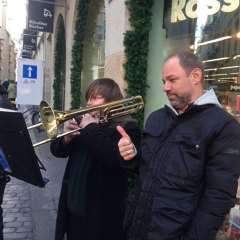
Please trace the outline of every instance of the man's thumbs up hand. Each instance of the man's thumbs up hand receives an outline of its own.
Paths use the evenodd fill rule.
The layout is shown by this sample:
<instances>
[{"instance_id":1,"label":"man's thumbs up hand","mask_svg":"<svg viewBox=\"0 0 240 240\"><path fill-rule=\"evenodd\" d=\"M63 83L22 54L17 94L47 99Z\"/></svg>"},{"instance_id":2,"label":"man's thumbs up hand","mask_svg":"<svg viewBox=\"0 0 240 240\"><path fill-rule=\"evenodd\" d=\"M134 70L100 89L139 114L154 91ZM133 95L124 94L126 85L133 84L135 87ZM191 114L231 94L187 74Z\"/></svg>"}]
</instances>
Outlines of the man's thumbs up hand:
<instances>
[{"instance_id":1,"label":"man's thumbs up hand","mask_svg":"<svg viewBox=\"0 0 240 240\"><path fill-rule=\"evenodd\" d=\"M122 137L118 143L119 150L120 154L123 158L123 159L127 161L132 159L135 155L135 149L130 137L129 136L121 126L117 126L117 130L121 135Z\"/></svg>"}]
</instances>

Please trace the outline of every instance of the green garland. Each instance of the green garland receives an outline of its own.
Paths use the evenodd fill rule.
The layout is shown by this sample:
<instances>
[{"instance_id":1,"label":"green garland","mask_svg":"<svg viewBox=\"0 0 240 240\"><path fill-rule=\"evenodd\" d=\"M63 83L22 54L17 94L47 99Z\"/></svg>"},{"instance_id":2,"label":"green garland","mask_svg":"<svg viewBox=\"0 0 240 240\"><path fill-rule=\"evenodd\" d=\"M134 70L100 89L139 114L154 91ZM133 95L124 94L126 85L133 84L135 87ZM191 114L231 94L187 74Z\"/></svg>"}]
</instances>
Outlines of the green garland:
<instances>
[{"instance_id":1,"label":"green garland","mask_svg":"<svg viewBox=\"0 0 240 240\"><path fill-rule=\"evenodd\" d=\"M129 20L133 30L126 31L124 39L125 53L127 60L124 65L125 71L125 79L128 83L128 87L126 90L127 96L132 96L141 95L145 99L147 91L148 86L147 81L147 68L149 45L149 32L152 26L151 19L152 15L152 11L151 9L155 1L156 0L128 0L124 3L129 7L130 16ZM134 116L138 121L139 126L143 129L144 115L144 111L142 110L134 114Z\"/></svg>"},{"instance_id":2,"label":"green garland","mask_svg":"<svg viewBox=\"0 0 240 240\"><path fill-rule=\"evenodd\" d=\"M124 39L125 53L127 60L124 65L125 71L125 79L128 83L128 87L126 90L127 96L132 96L141 95L145 99L147 91L148 86L147 81L147 68L149 45L149 32L152 26L151 19L152 15L152 11L151 9L155 1L156 0L128 0L124 3L129 7L130 16L129 20L133 30L126 31ZM128 171L128 186L127 195L128 195L137 179L138 174ZM144 121L144 110L134 113L133 117L138 120L138 124L142 130L143 129Z\"/></svg>"},{"instance_id":3,"label":"green garland","mask_svg":"<svg viewBox=\"0 0 240 240\"><path fill-rule=\"evenodd\" d=\"M81 87L82 77L81 77L83 66L83 44L84 42L86 29L88 12L91 1L92 0L81 0L77 8L77 13L78 11L75 29L76 32L74 36L74 41L72 49L72 60L71 77L70 75L71 81L70 79L71 85L71 91L72 99L70 105L71 103L71 109L76 109L80 107L81 101Z\"/></svg>"},{"instance_id":4,"label":"green garland","mask_svg":"<svg viewBox=\"0 0 240 240\"><path fill-rule=\"evenodd\" d=\"M53 108L59 110L63 110L62 107L62 103L64 100L64 95L63 91L65 83L65 77L66 61L65 32L64 21L62 16L61 14L58 20L57 33L57 35L55 49L54 73L54 77L53 88L54 92L53 101Z\"/></svg>"}]
</instances>

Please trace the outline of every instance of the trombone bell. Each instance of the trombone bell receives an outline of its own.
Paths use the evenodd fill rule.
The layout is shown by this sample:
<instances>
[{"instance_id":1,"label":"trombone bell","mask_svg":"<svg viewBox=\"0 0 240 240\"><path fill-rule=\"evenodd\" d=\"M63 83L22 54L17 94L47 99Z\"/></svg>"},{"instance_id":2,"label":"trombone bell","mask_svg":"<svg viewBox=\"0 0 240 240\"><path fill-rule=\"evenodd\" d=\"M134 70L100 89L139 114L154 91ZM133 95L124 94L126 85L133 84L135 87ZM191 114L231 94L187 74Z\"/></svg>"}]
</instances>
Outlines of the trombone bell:
<instances>
[{"instance_id":1,"label":"trombone bell","mask_svg":"<svg viewBox=\"0 0 240 240\"><path fill-rule=\"evenodd\" d=\"M40 114L42 125L45 131L50 138L51 139L55 139L57 136L58 132L58 128L55 114L54 112L48 103L49 102L43 101L41 101L40 106Z\"/></svg>"}]
</instances>

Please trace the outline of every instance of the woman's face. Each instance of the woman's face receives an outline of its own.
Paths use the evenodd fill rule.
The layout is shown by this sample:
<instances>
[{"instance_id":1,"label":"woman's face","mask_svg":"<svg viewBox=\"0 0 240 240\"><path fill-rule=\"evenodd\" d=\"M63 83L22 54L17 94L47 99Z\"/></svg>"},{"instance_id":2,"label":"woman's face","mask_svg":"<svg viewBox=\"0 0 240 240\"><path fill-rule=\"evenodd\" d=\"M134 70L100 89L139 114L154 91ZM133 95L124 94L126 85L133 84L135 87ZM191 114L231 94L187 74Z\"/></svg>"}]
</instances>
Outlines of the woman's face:
<instances>
[{"instance_id":1,"label":"woman's face","mask_svg":"<svg viewBox=\"0 0 240 240\"><path fill-rule=\"evenodd\" d=\"M104 98L100 95L94 95L90 97L87 102L89 108L90 107L104 104L106 103ZM90 115L93 116L100 114L100 110L96 110L98 111L90 112Z\"/></svg>"}]
</instances>

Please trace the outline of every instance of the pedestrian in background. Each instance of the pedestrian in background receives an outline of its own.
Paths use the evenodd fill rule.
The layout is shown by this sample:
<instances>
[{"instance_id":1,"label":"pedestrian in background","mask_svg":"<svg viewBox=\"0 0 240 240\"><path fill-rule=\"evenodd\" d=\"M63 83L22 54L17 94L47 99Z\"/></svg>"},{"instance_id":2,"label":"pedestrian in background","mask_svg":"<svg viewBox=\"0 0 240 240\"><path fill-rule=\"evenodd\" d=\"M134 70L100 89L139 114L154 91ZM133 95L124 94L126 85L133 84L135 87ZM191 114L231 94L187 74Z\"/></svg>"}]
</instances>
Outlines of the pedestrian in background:
<instances>
[{"instance_id":1,"label":"pedestrian in background","mask_svg":"<svg viewBox=\"0 0 240 240\"><path fill-rule=\"evenodd\" d=\"M0 107L3 108L10 109L14 110L15 108L14 106L8 98L8 92L6 88L1 84L0 85Z\"/></svg>"},{"instance_id":2,"label":"pedestrian in background","mask_svg":"<svg viewBox=\"0 0 240 240\"><path fill-rule=\"evenodd\" d=\"M179 51L169 56L164 63L162 78L164 86L163 90L167 95L169 102L165 107L152 113L147 120L143 135L144 137L141 152L140 176L128 198L127 209L124 224L129 240L168 240L214 240L218 230L223 223L227 214L235 204L240 168L240 125L231 115L222 109L213 90L203 93L204 68L200 59L195 54L185 51ZM122 128L118 127L119 132L123 135L119 143L119 149L122 156L127 162L133 158L126 155L126 148L133 150L131 138Z\"/></svg>"},{"instance_id":3,"label":"pedestrian in background","mask_svg":"<svg viewBox=\"0 0 240 240\"><path fill-rule=\"evenodd\" d=\"M8 181L8 179L3 168L1 164L0 165L0 240L3 240L3 211L2 207L4 191L5 191L6 184ZM13 105L10 101L7 96L8 93L6 89L3 85L0 84L0 108L4 108L14 110L14 106Z\"/></svg>"},{"instance_id":4,"label":"pedestrian in background","mask_svg":"<svg viewBox=\"0 0 240 240\"><path fill-rule=\"evenodd\" d=\"M105 123L100 123L99 115L103 112L99 110L84 115L79 125L75 120L70 120L64 131L68 132L81 127L81 131L76 132L57 139L51 143L51 151L54 156L64 158L68 157L68 161L63 181L58 210L57 219L55 240L63 240L66 232L68 240L125 240L125 234L122 226L125 209L125 204L127 189L127 171L129 167L129 162L124 161L120 155L118 149L118 143L121 137L116 128L118 124L124 129L131 138L138 153L140 148L141 138L141 131L137 125L136 121L129 115L127 115L115 118ZM104 78L93 81L89 86L86 91L85 97L90 108L94 106L104 104L109 102L124 99L119 87L113 79ZM137 157L132 159L131 164L136 165ZM128 152L129 156L133 156L135 152Z\"/></svg>"},{"instance_id":5,"label":"pedestrian in background","mask_svg":"<svg viewBox=\"0 0 240 240\"><path fill-rule=\"evenodd\" d=\"M7 90L10 83L10 80L9 79L5 79L5 80L2 85L4 86L6 90Z\"/></svg>"},{"instance_id":6,"label":"pedestrian in background","mask_svg":"<svg viewBox=\"0 0 240 240\"><path fill-rule=\"evenodd\" d=\"M10 80L10 83L7 90L8 92L8 97L10 101L15 101L16 97L15 90L15 85L14 80Z\"/></svg>"}]
</instances>

